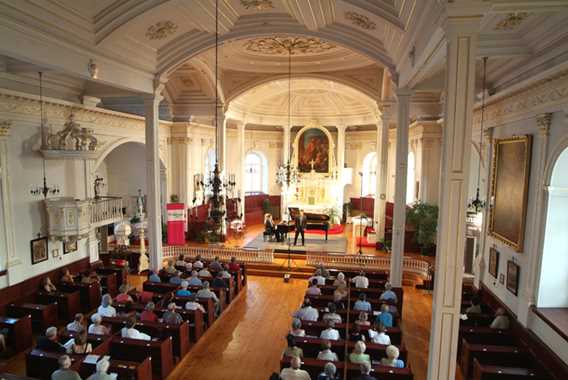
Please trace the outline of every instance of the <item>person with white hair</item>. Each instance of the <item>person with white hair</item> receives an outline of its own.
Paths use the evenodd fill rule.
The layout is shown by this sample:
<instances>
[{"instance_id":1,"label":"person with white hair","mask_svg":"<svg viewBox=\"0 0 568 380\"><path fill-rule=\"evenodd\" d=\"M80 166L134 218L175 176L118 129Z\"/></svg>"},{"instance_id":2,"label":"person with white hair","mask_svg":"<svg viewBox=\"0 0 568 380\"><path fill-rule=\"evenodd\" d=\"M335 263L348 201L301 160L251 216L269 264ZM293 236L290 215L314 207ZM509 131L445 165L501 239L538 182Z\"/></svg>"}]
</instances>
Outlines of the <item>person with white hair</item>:
<instances>
[{"instance_id":1,"label":"person with white hair","mask_svg":"<svg viewBox=\"0 0 568 380\"><path fill-rule=\"evenodd\" d=\"M199 277L198 273L195 269L191 272L191 276L189 280L188 281L189 286L202 286L202 281Z\"/></svg>"},{"instance_id":2,"label":"person with white hair","mask_svg":"<svg viewBox=\"0 0 568 380\"><path fill-rule=\"evenodd\" d=\"M200 277L206 277L210 278L213 276L207 267L205 267L198 272L198 273Z\"/></svg>"},{"instance_id":3,"label":"person with white hair","mask_svg":"<svg viewBox=\"0 0 568 380\"><path fill-rule=\"evenodd\" d=\"M292 357L290 360L290 367L282 369L280 376L280 380L311 380L310 374L306 371L301 369L301 359L298 357Z\"/></svg>"},{"instance_id":4,"label":"person with white hair","mask_svg":"<svg viewBox=\"0 0 568 380\"><path fill-rule=\"evenodd\" d=\"M147 341L152 340L150 336L146 334L141 332L135 328L136 324L136 319L133 317L127 319L125 327L121 329L121 336L124 338L143 340Z\"/></svg>"},{"instance_id":5,"label":"person with white hair","mask_svg":"<svg viewBox=\"0 0 568 380\"><path fill-rule=\"evenodd\" d=\"M386 348L385 352L387 357L381 359L381 365L393 367L398 368L404 368L404 362L398 358L400 354L399 350L396 346L392 345L390 345Z\"/></svg>"},{"instance_id":6,"label":"person with white hair","mask_svg":"<svg viewBox=\"0 0 568 380\"><path fill-rule=\"evenodd\" d=\"M495 314L496 315L494 319L490 325L490 328L495 329L501 329L505 330L509 328L510 322L508 317L504 308L498 308Z\"/></svg>"},{"instance_id":7,"label":"person with white hair","mask_svg":"<svg viewBox=\"0 0 568 380\"><path fill-rule=\"evenodd\" d=\"M110 366L110 362L106 359L104 358L100 360L99 360L96 365L96 372L86 379L89 380L115 380L115 377L111 375L107 372Z\"/></svg>"},{"instance_id":8,"label":"person with white hair","mask_svg":"<svg viewBox=\"0 0 568 380\"><path fill-rule=\"evenodd\" d=\"M336 278L333 283L333 286L337 287L340 286L347 286L347 284L345 280L345 276L344 273L340 272L336 277Z\"/></svg>"},{"instance_id":9,"label":"person with white hair","mask_svg":"<svg viewBox=\"0 0 568 380\"><path fill-rule=\"evenodd\" d=\"M351 282L354 283L356 288L368 288L369 284L369 280L368 279L363 271L362 270L359 274L351 279Z\"/></svg>"},{"instance_id":10,"label":"person with white hair","mask_svg":"<svg viewBox=\"0 0 568 380\"><path fill-rule=\"evenodd\" d=\"M155 309L155 303L153 302L148 302L145 306L144 310L140 315L140 319L141 321L154 322L158 322L158 317L154 311Z\"/></svg>"},{"instance_id":11,"label":"person with white hair","mask_svg":"<svg viewBox=\"0 0 568 380\"><path fill-rule=\"evenodd\" d=\"M385 289L380 296L380 300L385 301L389 301L395 303L397 303L397 297L396 293L392 290L392 286L389 282L385 282Z\"/></svg>"},{"instance_id":12,"label":"person with white hair","mask_svg":"<svg viewBox=\"0 0 568 380\"><path fill-rule=\"evenodd\" d=\"M202 313L206 312L205 308L198 301L197 303L196 296L193 294L189 296L189 300L187 301L185 305L185 309L190 311L197 310L201 311Z\"/></svg>"},{"instance_id":13,"label":"person with white hair","mask_svg":"<svg viewBox=\"0 0 568 380\"><path fill-rule=\"evenodd\" d=\"M191 295L192 294L191 291L188 290L189 284L189 282L185 280L184 279L181 283L181 288L176 291L176 296L181 297L187 297Z\"/></svg>"},{"instance_id":14,"label":"person with white hair","mask_svg":"<svg viewBox=\"0 0 568 380\"><path fill-rule=\"evenodd\" d=\"M326 279L322 274L320 269L319 269L317 270L316 270L314 275L308 279L308 281L311 285L315 279L316 281L317 279L317 285L323 286L326 282Z\"/></svg>"},{"instance_id":15,"label":"person with white hair","mask_svg":"<svg viewBox=\"0 0 568 380\"><path fill-rule=\"evenodd\" d=\"M91 320L92 324L89 326L88 331L89 334L98 335L109 335L110 331L109 330L106 326L102 325L102 317L100 314L96 313L91 316Z\"/></svg>"},{"instance_id":16,"label":"person with white hair","mask_svg":"<svg viewBox=\"0 0 568 380\"><path fill-rule=\"evenodd\" d=\"M58 358L59 369L53 372L51 376L51 380L81 380L81 378L76 371L70 369L72 363L71 358L67 355L63 355Z\"/></svg>"},{"instance_id":17,"label":"person with white hair","mask_svg":"<svg viewBox=\"0 0 568 380\"><path fill-rule=\"evenodd\" d=\"M86 330L84 319L85 321L84 315L81 313L77 313L76 315L75 313L74 321L67 324L66 326L66 330L70 332L82 333Z\"/></svg>"},{"instance_id":18,"label":"person with white hair","mask_svg":"<svg viewBox=\"0 0 568 380\"><path fill-rule=\"evenodd\" d=\"M349 361L352 363L360 364L364 362L369 363L370 365L371 362L370 355L365 353L366 349L366 344L362 341L357 341L354 346L354 349L352 353L350 353L349 357Z\"/></svg>"},{"instance_id":19,"label":"person with white hair","mask_svg":"<svg viewBox=\"0 0 568 380\"><path fill-rule=\"evenodd\" d=\"M66 349L63 345L59 343L58 338L58 331L56 327L52 326L47 328L45 332L45 336L39 338L37 344L36 348L43 351L54 352L65 353Z\"/></svg>"},{"instance_id":20,"label":"person with white hair","mask_svg":"<svg viewBox=\"0 0 568 380\"><path fill-rule=\"evenodd\" d=\"M210 290L210 285L208 281L204 281L202 286L204 286L196 294L198 298L209 298L213 299L216 304L220 301L214 291Z\"/></svg>"},{"instance_id":21,"label":"person with white hair","mask_svg":"<svg viewBox=\"0 0 568 380\"><path fill-rule=\"evenodd\" d=\"M370 375L371 371L371 364L367 362L362 362L364 363L360 363L360 367L361 375L355 378L354 380L377 380L376 378Z\"/></svg>"},{"instance_id":22,"label":"person with white hair","mask_svg":"<svg viewBox=\"0 0 568 380\"><path fill-rule=\"evenodd\" d=\"M168 304L167 309L167 310L163 315L162 317L163 323L173 325L178 325L182 323L183 319L181 315L176 311L177 307L175 303L171 302L173 303Z\"/></svg>"},{"instance_id":23,"label":"person with white hair","mask_svg":"<svg viewBox=\"0 0 568 380\"><path fill-rule=\"evenodd\" d=\"M337 380L340 378L337 374L337 370L336 366L332 363L326 363L324 367L324 371L318 376L317 380Z\"/></svg>"},{"instance_id":24,"label":"person with white hair","mask_svg":"<svg viewBox=\"0 0 568 380\"><path fill-rule=\"evenodd\" d=\"M97 313L103 317L116 317L117 313L116 309L112 306L112 298L110 294L106 294L102 296L101 303L97 310Z\"/></svg>"},{"instance_id":25,"label":"person with white hair","mask_svg":"<svg viewBox=\"0 0 568 380\"><path fill-rule=\"evenodd\" d=\"M339 340L340 338L339 330L335 329L335 323L333 320L329 320L328 323L328 328L322 331L321 332L320 337L321 339L334 340Z\"/></svg>"}]
</instances>

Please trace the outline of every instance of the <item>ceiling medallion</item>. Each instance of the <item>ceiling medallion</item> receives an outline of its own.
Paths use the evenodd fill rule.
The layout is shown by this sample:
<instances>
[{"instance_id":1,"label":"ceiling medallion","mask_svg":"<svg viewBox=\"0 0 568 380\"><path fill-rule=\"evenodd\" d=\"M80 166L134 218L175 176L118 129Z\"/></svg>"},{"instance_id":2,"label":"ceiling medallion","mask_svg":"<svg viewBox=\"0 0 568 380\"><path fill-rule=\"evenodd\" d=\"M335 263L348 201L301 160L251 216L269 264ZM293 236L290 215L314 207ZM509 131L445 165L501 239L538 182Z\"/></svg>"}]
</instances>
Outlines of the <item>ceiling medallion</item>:
<instances>
[{"instance_id":1,"label":"ceiling medallion","mask_svg":"<svg viewBox=\"0 0 568 380\"><path fill-rule=\"evenodd\" d=\"M350 20L353 24L362 28L362 29L369 30L375 30L376 28L376 23L370 20L367 16L359 14L355 12L350 11L346 11L345 14L346 19Z\"/></svg>"},{"instance_id":2,"label":"ceiling medallion","mask_svg":"<svg viewBox=\"0 0 568 380\"><path fill-rule=\"evenodd\" d=\"M146 33L146 37L151 40L160 40L164 39L173 34L177 31L178 26L171 21L161 21L149 27Z\"/></svg>"},{"instance_id":3,"label":"ceiling medallion","mask_svg":"<svg viewBox=\"0 0 568 380\"><path fill-rule=\"evenodd\" d=\"M510 13L507 15L496 24L495 29L497 31L509 31L514 29L520 25L524 20L528 18L530 14L526 12L518 12L516 13Z\"/></svg>"},{"instance_id":4,"label":"ceiling medallion","mask_svg":"<svg viewBox=\"0 0 568 380\"><path fill-rule=\"evenodd\" d=\"M328 42L320 40L319 38L291 37L268 37L264 38L258 38L247 41L244 46L247 51L270 55L288 55L289 53L293 55L304 54L312 54L323 53L336 48L336 46Z\"/></svg>"},{"instance_id":5,"label":"ceiling medallion","mask_svg":"<svg viewBox=\"0 0 568 380\"><path fill-rule=\"evenodd\" d=\"M247 10L253 8L257 10L266 10L274 8L274 6L271 0L241 0L241 5L243 5Z\"/></svg>"}]
</instances>

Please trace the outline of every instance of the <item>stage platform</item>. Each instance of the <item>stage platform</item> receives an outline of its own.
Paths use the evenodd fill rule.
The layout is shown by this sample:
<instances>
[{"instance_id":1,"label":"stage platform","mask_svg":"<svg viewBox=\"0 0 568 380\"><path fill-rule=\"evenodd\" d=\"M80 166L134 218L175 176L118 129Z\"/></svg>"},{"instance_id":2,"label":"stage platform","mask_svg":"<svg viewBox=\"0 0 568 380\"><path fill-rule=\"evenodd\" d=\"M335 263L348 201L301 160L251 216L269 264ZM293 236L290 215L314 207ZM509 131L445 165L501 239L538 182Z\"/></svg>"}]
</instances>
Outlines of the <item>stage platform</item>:
<instances>
[{"instance_id":1,"label":"stage platform","mask_svg":"<svg viewBox=\"0 0 568 380\"><path fill-rule=\"evenodd\" d=\"M289 248L291 253L296 254L304 254L308 251L313 252L340 253L345 253L347 248L347 240L344 236L332 235L329 236L327 242L323 235L311 235L306 234L305 246L300 246L301 240L299 237L297 246L293 246L293 237L290 237L291 245L289 246L287 242L282 243L274 241L264 241L262 232L246 245L245 248L252 249L273 249L277 253L286 253L287 255Z\"/></svg>"}]
</instances>

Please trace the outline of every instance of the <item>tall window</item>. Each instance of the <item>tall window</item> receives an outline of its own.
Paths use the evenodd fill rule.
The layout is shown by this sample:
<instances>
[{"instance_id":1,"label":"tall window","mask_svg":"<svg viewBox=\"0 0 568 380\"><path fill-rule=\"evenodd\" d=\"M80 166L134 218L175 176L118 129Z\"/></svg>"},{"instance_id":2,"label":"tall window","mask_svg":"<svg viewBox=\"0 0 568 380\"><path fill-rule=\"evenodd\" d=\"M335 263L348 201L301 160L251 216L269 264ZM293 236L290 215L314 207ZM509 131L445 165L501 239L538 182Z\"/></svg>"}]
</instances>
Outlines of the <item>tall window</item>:
<instances>
[{"instance_id":1,"label":"tall window","mask_svg":"<svg viewBox=\"0 0 568 380\"><path fill-rule=\"evenodd\" d=\"M245 160L245 177L244 184L245 192L266 192L267 176L267 165L263 156L255 152L251 152L246 155Z\"/></svg>"},{"instance_id":2,"label":"tall window","mask_svg":"<svg viewBox=\"0 0 568 380\"><path fill-rule=\"evenodd\" d=\"M205 165L204 169L205 171L204 175L208 178L210 176L214 169L216 161L216 154L214 149L209 149L205 158Z\"/></svg>"},{"instance_id":3,"label":"tall window","mask_svg":"<svg viewBox=\"0 0 568 380\"><path fill-rule=\"evenodd\" d=\"M362 172L363 174L362 183L362 192L364 196L376 194L377 174L377 157L376 152L369 152L365 157L363 161L363 168Z\"/></svg>"},{"instance_id":4,"label":"tall window","mask_svg":"<svg viewBox=\"0 0 568 380\"><path fill-rule=\"evenodd\" d=\"M407 184L406 203L409 204L415 202L416 198L415 196L416 188L416 182L415 175L416 177L415 160L415 156L413 152L409 152L408 157L407 180Z\"/></svg>"}]
</instances>

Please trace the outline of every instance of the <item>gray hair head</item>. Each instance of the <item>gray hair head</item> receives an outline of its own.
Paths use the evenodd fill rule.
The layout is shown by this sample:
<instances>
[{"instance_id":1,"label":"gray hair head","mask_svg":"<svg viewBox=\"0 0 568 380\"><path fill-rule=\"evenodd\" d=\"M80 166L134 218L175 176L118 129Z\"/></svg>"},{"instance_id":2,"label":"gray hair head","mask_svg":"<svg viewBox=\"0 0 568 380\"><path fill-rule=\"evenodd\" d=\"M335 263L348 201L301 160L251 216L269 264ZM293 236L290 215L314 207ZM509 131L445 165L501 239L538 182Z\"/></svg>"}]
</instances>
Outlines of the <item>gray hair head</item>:
<instances>
[{"instance_id":1,"label":"gray hair head","mask_svg":"<svg viewBox=\"0 0 568 380\"><path fill-rule=\"evenodd\" d=\"M48 338L52 338L56 337L58 332L57 327L51 326L47 328L45 332L45 336Z\"/></svg>"},{"instance_id":2,"label":"gray hair head","mask_svg":"<svg viewBox=\"0 0 568 380\"><path fill-rule=\"evenodd\" d=\"M102 359L96 363L96 371L101 373L105 373L107 372L110 365L110 362L106 359Z\"/></svg>"},{"instance_id":3,"label":"gray hair head","mask_svg":"<svg viewBox=\"0 0 568 380\"><path fill-rule=\"evenodd\" d=\"M324 373L329 376L335 376L337 370L335 365L332 363L326 363L324 367Z\"/></svg>"},{"instance_id":4,"label":"gray hair head","mask_svg":"<svg viewBox=\"0 0 568 380\"><path fill-rule=\"evenodd\" d=\"M292 322L292 328L297 329L301 328L302 326L301 320L297 318L294 318Z\"/></svg>"},{"instance_id":5,"label":"gray hair head","mask_svg":"<svg viewBox=\"0 0 568 380\"><path fill-rule=\"evenodd\" d=\"M112 297L109 295L111 294L105 294L102 296L101 303L103 307L106 307L112 305Z\"/></svg>"},{"instance_id":6,"label":"gray hair head","mask_svg":"<svg viewBox=\"0 0 568 380\"><path fill-rule=\"evenodd\" d=\"M102 318L100 314L96 313L91 316L91 321L96 324L100 324L102 322Z\"/></svg>"},{"instance_id":7,"label":"gray hair head","mask_svg":"<svg viewBox=\"0 0 568 380\"><path fill-rule=\"evenodd\" d=\"M58 358L58 363L60 368L66 369L70 367L71 365L71 358L67 355L63 355Z\"/></svg>"}]
</instances>

